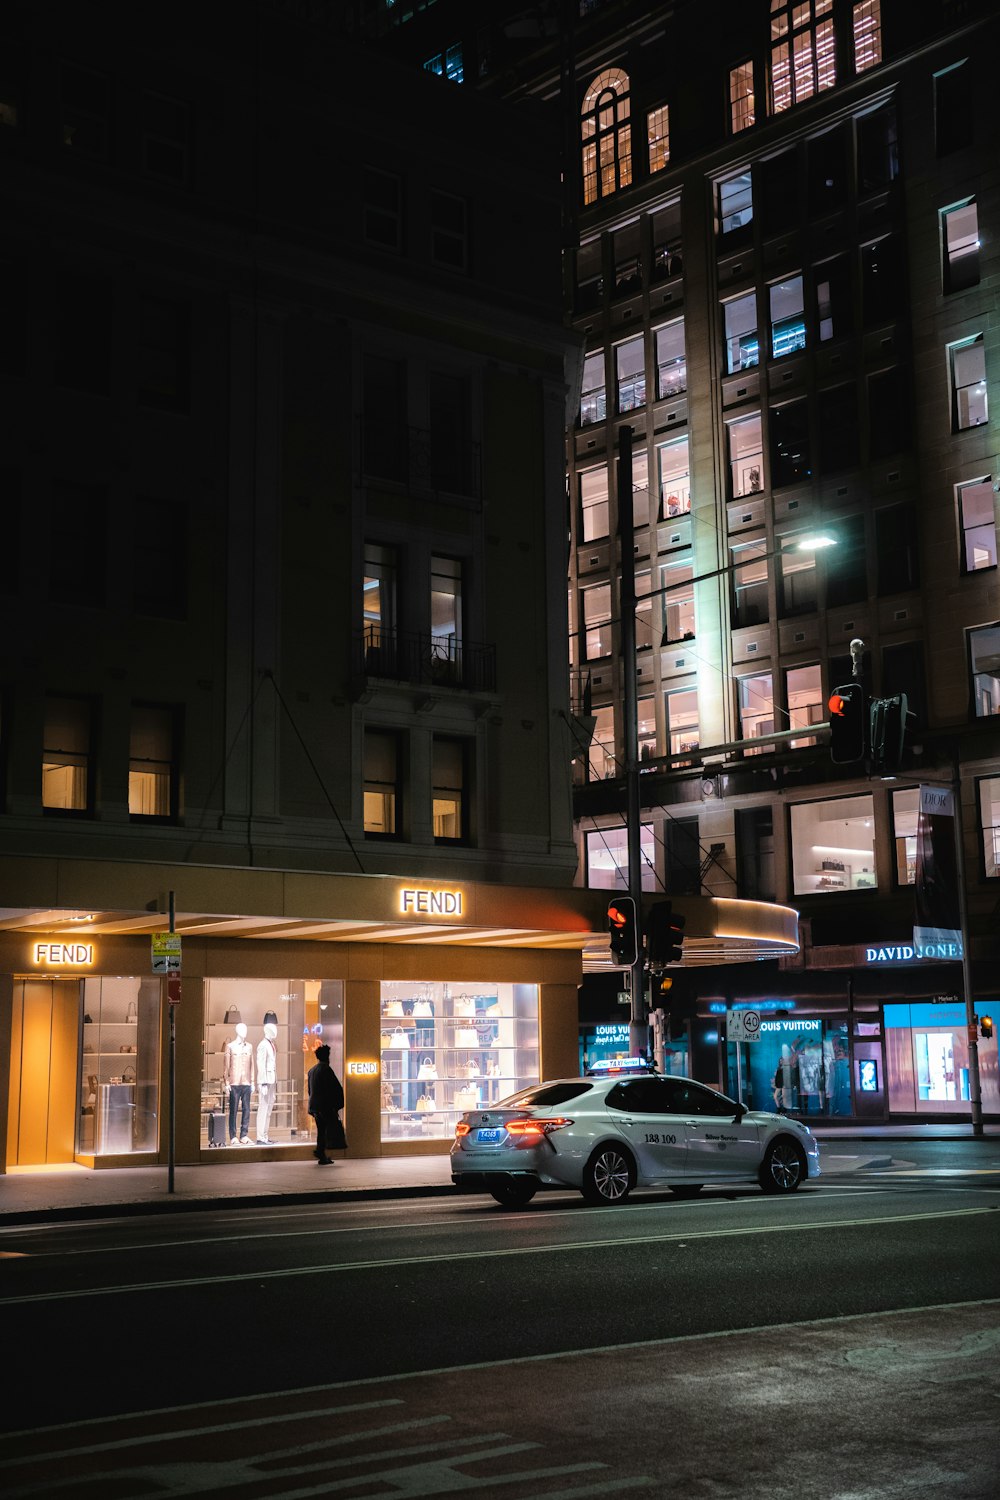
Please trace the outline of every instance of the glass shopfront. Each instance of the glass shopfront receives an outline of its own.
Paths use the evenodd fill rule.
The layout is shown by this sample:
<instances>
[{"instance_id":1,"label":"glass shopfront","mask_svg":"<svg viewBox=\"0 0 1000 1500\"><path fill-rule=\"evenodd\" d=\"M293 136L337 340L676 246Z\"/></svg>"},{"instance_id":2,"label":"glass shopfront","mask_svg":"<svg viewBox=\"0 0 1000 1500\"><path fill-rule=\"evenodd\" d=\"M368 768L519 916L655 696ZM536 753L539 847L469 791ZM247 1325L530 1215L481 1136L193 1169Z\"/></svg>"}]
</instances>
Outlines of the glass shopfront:
<instances>
[{"instance_id":1,"label":"glass shopfront","mask_svg":"<svg viewBox=\"0 0 1000 1500\"><path fill-rule=\"evenodd\" d=\"M780 1109L800 1116L849 1117L852 1113L850 1054L847 1022L839 1018L798 1017L762 1018L759 1041L742 1046L741 1060L743 1100L752 1109L770 1111ZM728 1080L725 1091L735 1098L738 1086L736 1044L727 1045Z\"/></svg>"},{"instance_id":2,"label":"glass shopfront","mask_svg":"<svg viewBox=\"0 0 1000 1500\"><path fill-rule=\"evenodd\" d=\"M201 1112L201 1147L265 1146L308 1143L316 1128L308 1113L307 1077L317 1046L330 1046L330 1066L343 1082L343 983L339 980L208 979L205 983L205 1022Z\"/></svg>"},{"instance_id":3,"label":"glass shopfront","mask_svg":"<svg viewBox=\"0 0 1000 1500\"><path fill-rule=\"evenodd\" d=\"M970 1090L968 1025L964 1002L939 1003L915 1002L884 1004L884 1029L888 1098L891 1112L970 1115ZM996 1113L1000 1107L997 1060L997 1037L979 1039L978 1044L981 1100L984 1113Z\"/></svg>"},{"instance_id":4,"label":"glass shopfront","mask_svg":"<svg viewBox=\"0 0 1000 1500\"><path fill-rule=\"evenodd\" d=\"M158 1133L160 1042L160 979L154 978L120 977L86 977L81 983L83 1008L78 1097L77 1152L82 1155L117 1155L158 1150Z\"/></svg>"},{"instance_id":5,"label":"glass shopfront","mask_svg":"<svg viewBox=\"0 0 1000 1500\"><path fill-rule=\"evenodd\" d=\"M384 1143L415 1139L450 1139L461 1112L492 1104L539 1079L538 987L534 984L467 981L463 983L388 981L381 983L381 1138Z\"/></svg>"}]
</instances>

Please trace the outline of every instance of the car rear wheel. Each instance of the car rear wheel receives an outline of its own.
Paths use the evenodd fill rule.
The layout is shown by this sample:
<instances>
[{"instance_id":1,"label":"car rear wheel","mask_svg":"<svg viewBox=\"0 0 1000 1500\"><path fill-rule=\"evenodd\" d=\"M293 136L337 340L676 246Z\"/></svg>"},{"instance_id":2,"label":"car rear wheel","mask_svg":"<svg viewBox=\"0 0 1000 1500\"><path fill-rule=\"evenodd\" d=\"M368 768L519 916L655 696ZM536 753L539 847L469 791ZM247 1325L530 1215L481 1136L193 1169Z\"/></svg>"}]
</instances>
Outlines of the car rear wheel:
<instances>
[{"instance_id":1,"label":"car rear wheel","mask_svg":"<svg viewBox=\"0 0 1000 1500\"><path fill-rule=\"evenodd\" d=\"M581 1190L587 1202L596 1205L612 1205L624 1202L635 1183L635 1168L633 1160L628 1153L614 1145L608 1144L597 1149L589 1159L584 1170Z\"/></svg>"},{"instance_id":2,"label":"car rear wheel","mask_svg":"<svg viewBox=\"0 0 1000 1500\"><path fill-rule=\"evenodd\" d=\"M512 1209L525 1206L535 1195L538 1189L536 1183L530 1182L513 1181L495 1184L489 1191L492 1198L503 1207Z\"/></svg>"},{"instance_id":3,"label":"car rear wheel","mask_svg":"<svg viewBox=\"0 0 1000 1500\"><path fill-rule=\"evenodd\" d=\"M676 1185L668 1185L670 1191L676 1198L693 1198L701 1192L703 1184L678 1184Z\"/></svg>"},{"instance_id":4,"label":"car rear wheel","mask_svg":"<svg viewBox=\"0 0 1000 1500\"><path fill-rule=\"evenodd\" d=\"M806 1176L806 1159L801 1147L789 1137L778 1137L767 1149L759 1173L760 1185L765 1193L788 1193L796 1190Z\"/></svg>"}]
</instances>

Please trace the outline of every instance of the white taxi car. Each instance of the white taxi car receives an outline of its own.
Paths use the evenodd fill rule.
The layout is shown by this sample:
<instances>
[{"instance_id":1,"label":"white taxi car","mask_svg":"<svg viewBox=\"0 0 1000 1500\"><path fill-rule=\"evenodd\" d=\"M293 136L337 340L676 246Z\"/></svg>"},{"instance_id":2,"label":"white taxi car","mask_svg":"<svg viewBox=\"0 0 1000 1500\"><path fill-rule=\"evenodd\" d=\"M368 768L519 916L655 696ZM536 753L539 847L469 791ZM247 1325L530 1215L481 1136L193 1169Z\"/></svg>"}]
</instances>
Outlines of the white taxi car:
<instances>
[{"instance_id":1,"label":"white taxi car","mask_svg":"<svg viewBox=\"0 0 1000 1500\"><path fill-rule=\"evenodd\" d=\"M785 1115L753 1110L702 1084L686 1078L647 1073L637 1076L584 1077L546 1082L526 1088L493 1105L465 1113L458 1123L450 1157L453 1183L462 1190L486 1192L505 1207L526 1205L542 1185L576 1188L593 1204L621 1204L635 1188L666 1188L679 1196L693 1196L707 1183L756 1182L768 1193L789 1193L820 1173L819 1146L806 1125Z\"/></svg>"}]
</instances>

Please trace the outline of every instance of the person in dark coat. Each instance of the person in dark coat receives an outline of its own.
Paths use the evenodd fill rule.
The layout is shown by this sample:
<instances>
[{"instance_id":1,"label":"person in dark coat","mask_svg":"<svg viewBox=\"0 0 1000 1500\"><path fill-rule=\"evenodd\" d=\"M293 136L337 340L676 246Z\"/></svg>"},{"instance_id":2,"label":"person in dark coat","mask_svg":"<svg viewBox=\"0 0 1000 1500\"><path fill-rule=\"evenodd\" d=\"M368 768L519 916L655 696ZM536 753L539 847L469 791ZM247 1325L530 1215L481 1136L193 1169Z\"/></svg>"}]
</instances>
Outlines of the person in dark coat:
<instances>
[{"instance_id":1,"label":"person in dark coat","mask_svg":"<svg viewBox=\"0 0 1000 1500\"><path fill-rule=\"evenodd\" d=\"M330 1047L322 1044L315 1052L316 1062L307 1075L308 1093L308 1112L316 1119L317 1141L315 1152L319 1165L333 1164L331 1159L326 1153L328 1147L341 1148L346 1147L346 1140L338 1114L344 1103L344 1095L342 1085L329 1063Z\"/></svg>"}]
</instances>

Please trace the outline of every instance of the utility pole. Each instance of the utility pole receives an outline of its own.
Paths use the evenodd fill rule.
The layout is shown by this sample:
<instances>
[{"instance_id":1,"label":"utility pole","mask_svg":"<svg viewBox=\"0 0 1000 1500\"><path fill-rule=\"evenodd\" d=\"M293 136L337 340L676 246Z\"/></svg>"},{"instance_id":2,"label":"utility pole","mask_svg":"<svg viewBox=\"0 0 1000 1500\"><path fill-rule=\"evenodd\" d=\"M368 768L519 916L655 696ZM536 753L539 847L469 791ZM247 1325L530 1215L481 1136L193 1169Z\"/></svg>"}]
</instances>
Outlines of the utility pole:
<instances>
[{"instance_id":1,"label":"utility pole","mask_svg":"<svg viewBox=\"0 0 1000 1500\"><path fill-rule=\"evenodd\" d=\"M638 731L637 671L635 621L636 602L634 557L632 428L626 425L620 429L617 474L617 497L620 562L619 605L623 683L625 769L627 792L627 848L628 890L635 903L636 921L636 958L631 971L630 1055L647 1055L649 1039L644 980Z\"/></svg>"}]
</instances>

